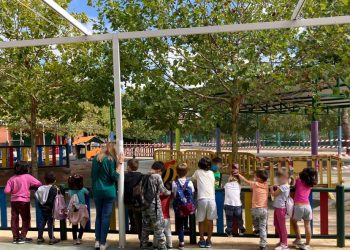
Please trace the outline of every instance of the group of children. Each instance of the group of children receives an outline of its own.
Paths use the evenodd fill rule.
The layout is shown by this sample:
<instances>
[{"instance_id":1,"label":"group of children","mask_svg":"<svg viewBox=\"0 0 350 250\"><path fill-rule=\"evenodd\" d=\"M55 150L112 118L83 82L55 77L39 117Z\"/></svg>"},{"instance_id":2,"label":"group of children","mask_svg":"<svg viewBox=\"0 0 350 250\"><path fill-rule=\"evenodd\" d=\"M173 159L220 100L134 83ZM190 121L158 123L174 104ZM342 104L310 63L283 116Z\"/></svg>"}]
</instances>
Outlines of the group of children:
<instances>
[{"instance_id":1,"label":"group of children","mask_svg":"<svg viewBox=\"0 0 350 250\"><path fill-rule=\"evenodd\" d=\"M149 235L153 231L155 240L153 245L160 249L173 248L171 232L170 215L170 204L172 199L175 216L176 231L179 239L179 249L184 250L184 231L189 215L196 213L196 219L199 224L199 248L212 248L213 221L217 218L217 210L215 198L215 188L221 188L219 168L222 162L220 158L211 159L204 157L198 163L198 168L191 178L187 178L188 170L187 164L181 163L176 168L176 181L163 183L162 176L166 170L163 163L158 161L153 164L146 180L141 173L137 172L139 164L137 160L133 159L128 161L128 172L125 176L125 197L124 201L128 207L140 239L140 245L142 249L147 249L153 244L149 242ZM242 236L245 232L242 214L241 189L241 182L247 183L252 191L252 211L254 233L260 236L259 250L265 250L267 243L268 197L269 192L273 198L274 216L274 224L280 240L276 250L288 250L286 222L287 208L291 184L295 187L293 214L288 214L292 219L292 225L297 239L292 243L299 249L310 249L312 211L309 201L309 197L312 187L317 184L317 173L314 169L306 168L299 174L299 178L289 183L290 177L287 172L277 172L276 186L268 187L268 171L264 169L257 169L254 181L248 180L238 172L238 166L234 165L228 181L224 186L225 192L224 208L226 216L227 227L225 231L228 236L233 236L233 223L237 220L238 232ZM36 190L35 195L41 211L41 218L38 227L38 243L44 243L43 232L47 224L50 245L60 242L53 235L54 218L53 213L58 201L59 188L55 185L56 179L53 172L47 172L44 177L45 185L29 174L29 165L25 162L17 162L14 167L15 175L9 179L5 188L5 192L11 194L11 227L13 235L13 243L20 244L33 241L26 236L30 225L30 190ZM88 217L86 215L85 196L89 191L84 187L82 176L74 175L68 179L70 202L68 214L72 225L74 244L80 245ZM148 205L141 210L134 207L135 188L140 182L144 183L142 189L149 188L148 193L153 195ZM301 240L300 232L297 221L304 220L306 239L305 245ZM20 233L19 226L19 217L22 217L22 228ZM196 206L193 198L196 191ZM206 231L208 238L203 237Z\"/></svg>"},{"instance_id":2,"label":"group of children","mask_svg":"<svg viewBox=\"0 0 350 250\"><path fill-rule=\"evenodd\" d=\"M87 190L83 185L83 178L79 175L74 175L69 177L68 182L69 189L68 194L70 198L70 206L66 212L66 204L61 204L58 196L60 189L55 185L56 181L55 174L51 171L45 173L44 180L44 184L29 174L30 165L27 162L21 161L15 164L14 168L15 174L8 180L5 189L5 193L11 194L11 226L13 237L13 244L20 244L29 243L34 240L26 236L28 232L31 220L30 207L30 199L31 191L35 191L35 198L39 208L41 217L39 221L37 243L41 244L45 242L43 235L46 225L49 238L48 245L58 244L59 240L55 238L53 233L55 217L55 208L60 209L59 213L62 213L62 218L68 218L72 225L74 244L80 245L86 223L89 218L87 218L87 209L85 205L85 194L89 194ZM22 221L22 227L20 232L19 221L20 216ZM83 225L78 229L78 224ZM75 201L73 205L73 200Z\"/></svg>"},{"instance_id":3,"label":"group of children","mask_svg":"<svg viewBox=\"0 0 350 250\"><path fill-rule=\"evenodd\" d=\"M296 180L290 177L288 172L278 171L276 177L276 185L269 188L268 181L268 171L264 168L257 170L253 181L247 179L239 173L238 165L234 163L232 173L224 186L225 194L224 207L226 218L226 227L225 231L228 236L232 236L234 223L236 221L239 235L244 235L245 231L242 213L241 190L241 182L248 184L252 191L252 212L254 233L260 237L259 250L266 250L267 240L268 200L269 194L271 194L274 210L274 224L280 241L275 250L288 250L286 219L287 214L291 217L292 225L297 238L292 244L300 249L310 249L312 210L309 201L309 197L312 187L317 184L317 173L314 169L306 168L301 172ZM179 250L184 249L184 230L188 215L196 211L196 219L198 223L200 238L198 243L200 248L212 248L211 238L213 231L213 222L217 217L217 209L215 199L215 189L221 188L221 181L222 177L219 170L223 161L219 158L210 159L204 156L198 163L198 168L191 178L187 178L188 168L184 163L178 165L176 169L177 178L169 186L167 182L163 183L161 177L165 170L163 162L155 162L151 169L151 175L158 175L154 177L153 188L157 190L155 202L156 206L141 212L139 216L133 219L142 218L142 223L139 219L135 222L141 224L137 227L140 235L141 247L146 250L151 244L147 241L150 233L154 229L155 246L159 249L173 248L170 224L170 199L174 200L173 205L175 216L176 231L179 239ZM131 182L130 176L136 176L138 165L137 160L129 160L128 165L129 173L126 174L127 185L136 185L137 181ZM302 242L298 224L299 220L304 220L306 239L306 243ZM189 207L184 205L180 200L186 200L190 204L196 191L196 207L189 212ZM291 185L295 187L294 204L292 201L292 212L286 212L291 199L290 194ZM137 174L137 178L142 179L142 174ZM205 238L205 231L208 237Z\"/></svg>"}]
</instances>

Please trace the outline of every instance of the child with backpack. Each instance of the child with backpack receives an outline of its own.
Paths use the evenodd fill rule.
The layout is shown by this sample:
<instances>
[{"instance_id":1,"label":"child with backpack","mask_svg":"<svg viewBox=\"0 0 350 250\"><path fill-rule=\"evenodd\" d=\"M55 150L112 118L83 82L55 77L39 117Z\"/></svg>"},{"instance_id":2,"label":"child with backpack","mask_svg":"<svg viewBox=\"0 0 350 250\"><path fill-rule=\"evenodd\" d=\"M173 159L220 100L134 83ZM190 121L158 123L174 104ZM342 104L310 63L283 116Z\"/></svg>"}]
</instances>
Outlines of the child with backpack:
<instances>
[{"instance_id":1,"label":"child with backpack","mask_svg":"<svg viewBox=\"0 0 350 250\"><path fill-rule=\"evenodd\" d=\"M232 173L224 187L225 192L224 207L226 218L227 227L225 230L226 235L232 238L233 234L233 223L235 219L238 224L239 234L240 236L244 235L245 231L242 213L241 191L241 187L240 182L238 178L238 165L235 163Z\"/></svg>"},{"instance_id":2,"label":"child with backpack","mask_svg":"<svg viewBox=\"0 0 350 250\"><path fill-rule=\"evenodd\" d=\"M40 222L38 228L38 236L37 243L40 244L45 242L43 235L44 229L47 223L49 239L49 245L55 244L59 242L53 235L53 229L54 223L53 212L56 195L58 194L58 189L55 184L56 180L55 174L51 171L46 173L44 179L46 184L42 186L36 191L35 196L39 203L39 207L41 211L41 217Z\"/></svg>"},{"instance_id":3,"label":"child with backpack","mask_svg":"<svg viewBox=\"0 0 350 250\"><path fill-rule=\"evenodd\" d=\"M154 237L156 237L158 244L158 250L166 250L166 243L164 233L164 221L163 214L161 208L160 193L170 196L171 192L165 188L162 180L161 175L165 168L164 163L159 161L155 161L152 166L150 173L142 178L141 185L141 194L142 198L141 201L143 224L141 241L142 249L148 249L149 235L151 231L154 231ZM134 192L133 196L135 197L136 193ZM139 187L135 187L134 190L138 188Z\"/></svg>"},{"instance_id":4,"label":"child with backpack","mask_svg":"<svg viewBox=\"0 0 350 250\"><path fill-rule=\"evenodd\" d=\"M84 187L83 178L81 175L75 174L68 178L68 185L69 187L68 194L70 201L68 208L69 213L68 214L68 218L72 225L72 230L74 245L80 245L81 243L86 224L89 220L89 216L88 211L86 206L85 195L89 195L89 191ZM80 224L80 229L79 227Z\"/></svg>"},{"instance_id":5,"label":"child with backpack","mask_svg":"<svg viewBox=\"0 0 350 250\"><path fill-rule=\"evenodd\" d=\"M177 178L172 184L172 192L174 199L173 206L175 214L175 220L176 228L179 240L179 249L183 250L185 246L184 239L184 232L185 222L189 215L194 214L195 210L195 207L193 198L193 194L195 191L193 182L187 178L188 168L187 164L183 163L177 166L176 170L177 174Z\"/></svg>"},{"instance_id":6,"label":"child with backpack","mask_svg":"<svg viewBox=\"0 0 350 250\"><path fill-rule=\"evenodd\" d=\"M295 182L294 208L292 219L292 224L294 231L296 235L296 239L293 243L293 245L300 249L305 250L312 249L310 248L311 234L311 221L313 217L312 210L309 200L309 196L311 192L313 186L317 184L318 180L318 176L316 170L311 168L306 168L301 172L299 174L299 178ZM305 229L306 241L304 244L301 240L301 236L300 231L298 225L298 221L300 221L303 220Z\"/></svg>"},{"instance_id":7,"label":"child with backpack","mask_svg":"<svg viewBox=\"0 0 350 250\"><path fill-rule=\"evenodd\" d=\"M30 165L26 162L21 161L15 163L14 169L15 175L8 180L4 190L4 192L11 195L11 226L13 237L13 244L20 244L32 242L32 239L26 237L30 226L31 217L30 210L30 190L35 189L42 185L41 182L29 174L28 175ZM22 228L20 233L19 226L19 216L22 220Z\"/></svg>"},{"instance_id":8,"label":"child with backpack","mask_svg":"<svg viewBox=\"0 0 350 250\"><path fill-rule=\"evenodd\" d=\"M286 225L286 218L287 210L286 205L290 192L290 187L288 184L289 178L289 174L285 172L278 171L276 175L277 179L277 186L270 187L270 192L273 198L274 216L274 224L278 235L280 239L279 246L276 247L275 250L288 250L288 237Z\"/></svg>"},{"instance_id":9,"label":"child with backpack","mask_svg":"<svg viewBox=\"0 0 350 250\"><path fill-rule=\"evenodd\" d=\"M267 243L267 229L268 207L268 199L269 189L267 181L268 179L268 174L267 170L263 169L258 169L255 174L256 180L254 181L249 181L243 176L239 174L239 178L250 186L252 190L252 211L254 231L255 234L260 236L260 240L259 247L260 250L265 250Z\"/></svg>"},{"instance_id":10,"label":"child with backpack","mask_svg":"<svg viewBox=\"0 0 350 250\"><path fill-rule=\"evenodd\" d=\"M195 171L192 177L193 182L197 187L197 207L196 218L199 225L199 232L200 236L199 245L200 248L211 248L212 244L211 239L213 231L213 221L217 219L217 209L215 199L215 179L214 174L211 170L211 161L209 157L204 157L198 161L198 165L199 169ZM207 238L205 241L204 236L205 229L204 227L206 218L208 227L207 230Z\"/></svg>"}]
</instances>

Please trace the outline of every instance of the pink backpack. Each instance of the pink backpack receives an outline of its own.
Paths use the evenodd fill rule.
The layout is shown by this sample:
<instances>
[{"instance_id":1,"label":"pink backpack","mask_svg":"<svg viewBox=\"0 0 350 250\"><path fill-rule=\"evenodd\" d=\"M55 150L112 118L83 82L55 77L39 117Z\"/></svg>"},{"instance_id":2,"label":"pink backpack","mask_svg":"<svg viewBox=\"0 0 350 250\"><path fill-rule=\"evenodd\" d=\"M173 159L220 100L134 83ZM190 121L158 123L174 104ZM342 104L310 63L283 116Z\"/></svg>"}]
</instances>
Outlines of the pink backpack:
<instances>
[{"instance_id":1,"label":"pink backpack","mask_svg":"<svg viewBox=\"0 0 350 250\"><path fill-rule=\"evenodd\" d=\"M65 220L67 217L67 209L64 197L61 193L59 189L57 189L57 194L54 201L53 214L53 218L57 220Z\"/></svg>"}]
</instances>

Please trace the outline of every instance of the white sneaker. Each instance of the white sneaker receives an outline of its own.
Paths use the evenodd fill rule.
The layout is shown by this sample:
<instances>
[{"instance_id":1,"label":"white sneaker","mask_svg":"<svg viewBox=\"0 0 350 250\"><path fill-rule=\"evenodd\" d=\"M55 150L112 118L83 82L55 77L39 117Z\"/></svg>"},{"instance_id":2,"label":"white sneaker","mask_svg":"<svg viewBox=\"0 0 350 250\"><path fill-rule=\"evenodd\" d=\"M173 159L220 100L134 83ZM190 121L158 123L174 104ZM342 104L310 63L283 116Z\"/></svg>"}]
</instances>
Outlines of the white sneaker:
<instances>
[{"instance_id":1,"label":"white sneaker","mask_svg":"<svg viewBox=\"0 0 350 250\"><path fill-rule=\"evenodd\" d=\"M100 245L100 250L106 250L108 248L108 244L107 243L104 245Z\"/></svg>"},{"instance_id":2,"label":"white sneaker","mask_svg":"<svg viewBox=\"0 0 350 250\"><path fill-rule=\"evenodd\" d=\"M100 249L100 245L99 241L96 241L95 244L95 249Z\"/></svg>"},{"instance_id":3,"label":"white sneaker","mask_svg":"<svg viewBox=\"0 0 350 250\"><path fill-rule=\"evenodd\" d=\"M311 249L310 245L303 244L299 246L299 249L304 250L310 250Z\"/></svg>"},{"instance_id":4,"label":"white sneaker","mask_svg":"<svg viewBox=\"0 0 350 250\"><path fill-rule=\"evenodd\" d=\"M297 239L293 241L293 245L297 248L301 248L299 247L305 244L300 240L302 239Z\"/></svg>"},{"instance_id":5,"label":"white sneaker","mask_svg":"<svg viewBox=\"0 0 350 250\"><path fill-rule=\"evenodd\" d=\"M276 247L275 250L289 250L288 246L284 245L285 244L280 244L280 246Z\"/></svg>"}]
</instances>

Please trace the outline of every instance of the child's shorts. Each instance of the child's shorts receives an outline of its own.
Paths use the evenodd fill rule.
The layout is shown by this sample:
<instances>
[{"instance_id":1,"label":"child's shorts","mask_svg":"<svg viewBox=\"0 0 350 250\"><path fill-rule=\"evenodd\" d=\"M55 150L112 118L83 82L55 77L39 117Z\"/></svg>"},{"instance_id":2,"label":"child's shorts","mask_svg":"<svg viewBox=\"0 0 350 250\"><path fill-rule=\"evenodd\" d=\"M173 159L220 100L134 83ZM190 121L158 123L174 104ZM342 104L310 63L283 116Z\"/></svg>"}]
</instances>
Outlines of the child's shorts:
<instances>
[{"instance_id":1,"label":"child's shorts","mask_svg":"<svg viewBox=\"0 0 350 250\"><path fill-rule=\"evenodd\" d=\"M313 217L312 213L312 209L310 205L296 205L294 206L293 215L293 219L297 221L305 220L306 221L311 221Z\"/></svg>"},{"instance_id":2,"label":"child's shorts","mask_svg":"<svg viewBox=\"0 0 350 250\"><path fill-rule=\"evenodd\" d=\"M197 205L196 218L197 222L202 222L206 220L204 219L211 220L216 220L217 218L217 209L215 200L207 199L202 199L197 201Z\"/></svg>"}]
</instances>

